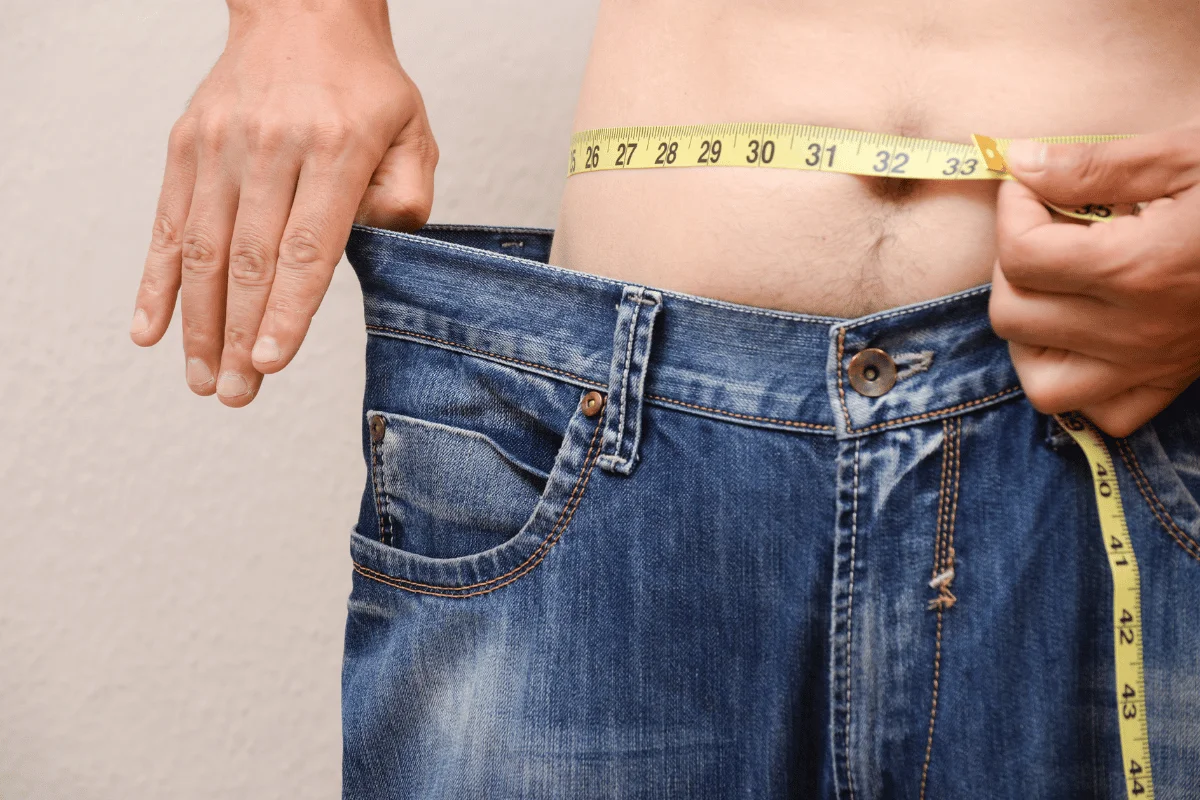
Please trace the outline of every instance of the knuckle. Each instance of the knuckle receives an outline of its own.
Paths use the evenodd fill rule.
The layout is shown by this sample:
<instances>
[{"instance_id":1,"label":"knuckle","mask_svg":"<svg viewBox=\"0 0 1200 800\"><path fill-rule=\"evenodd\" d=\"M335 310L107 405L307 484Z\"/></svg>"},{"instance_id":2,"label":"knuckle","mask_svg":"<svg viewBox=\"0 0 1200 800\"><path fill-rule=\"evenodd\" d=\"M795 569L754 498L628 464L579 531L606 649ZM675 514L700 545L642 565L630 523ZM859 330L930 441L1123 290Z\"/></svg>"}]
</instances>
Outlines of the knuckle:
<instances>
[{"instance_id":1,"label":"knuckle","mask_svg":"<svg viewBox=\"0 0 1200 800\"><path fill-rule=\"evenodd\" d=\"M269 282L271 272L272 260L271 248L262 240L245 236L232 243L229 256L229 273L232 280L245 285L254 286Z\"/></svg>"},{"instance_id":2,"label":"knuckle","mask_svg":"<svg viewBox=\"0 0 1200 800\"><path fill-rule=\"evenodd\" d=\"M227 347L241 351L249 352L257 335L257 331L253 331L242 325L235 323L231 323L226 326L224 333L225 343Z\"/></svg>"},{"instance_id":3,"label":"knuckle","mask_svg":"<svg viewBox=\"0 0 1200 800\"><path fill-rule=\"evenodd\" d=\"M1076 152L1071 166L1074 179L1086 185L1101 184L1106 182L1111 170L1110 163L1103 157L1103 148L1094 146L1080 149Z\"/></svg>"},{"instance_id":4,"label":"knuckle","mask_svg":"<svg viewBox=\"0 0 1200 800\"><path fill-rule=\"evenodd\" d=\"M245 135L248 148L255 152L277 152L283 149L289 139L290 128L284 120L273 116L259 115L247 120Z\"/></svg>"},{"instance_id":5,"label":"knuckle","mask_svg":"<svg viewBox=\"0 0 1200 800\"><path fill-rule=\"evenodd\" d=\"M182 339L185 352L189 354L197 354L211 352L217 348L218 343L216 333L210 326L196 320L185 318L182 328Z\"/></svg>"},{"instance_id":6,"label":"knuckle","mask_svg":"<svg viewBox=\"0 0 1200 800\"><path fill-rule=\"evenodd\" d=\"M173 255L179 253L181 248L181 237L180 232L171 217L162 210L156 216L152 229L151 248L157 253L163 255Z\"/></svg>"},{"instance_id":7,"label":"knuckle","mask_svg":"<svg viewBox=\"0 0 1200 800\"><path fill-rule=\"evenodd\" d=\"M1031 261L1032 252L1030 247L1023 237L1009 235L997 238L997 258L1006 276L1010 278L1021 274Z\"/></svg>"},{"instance_id":8,"label":"knuckle","mask_svg":"<svg viewBox=\"0 0 1200 800\"><path fill-rule=\"evenodd\" d=\"M181 245L181 263L184 274L193 277L207 277L221 268L221 259L213 238L205 232L194 230L189 230L184 233Z\"/></svg>"},{"instance_id":9,"label":"knuckle","mask_svg":"<svg viewBox=\"0 0 1200 800\"><path fill-rule=\"evenodd\" d=\"M1055 413L1066 410L1062 391L1049 382L1043 380L1035 375L1023 380L1022 384L1026 397L1036 410L1043 413Z\"/></svg>"},{"instance_id":10,"label":"knuckle","mask_svg":"<svg viewBox=\"0 0 1200 800\"><path fill-rule=\"evenodd\" d=\"M230 138L230 115L222 111L214 110L208 110L198 124L197 137L199 145L210 152L224 150Z\"/></svg>"},{"instance_id":11,"label":"knuckle","mask_svg":"<svg viewBox=\"0 0 1200 800\"><path fill-rule=\"evenodd\" d=\"M189 114L185 114L178 119L171 129L168 138L168 150L177 153L183 153L190 152L194 147L197 139L196 120Z\"/></svg>"},{"instance_id":12,"label":"knuckle","mask_svg":"<svg viewBox=\"0 0 1200 800\"><path fill-rule=\"evenodd\" d=\"M414 140L413 146L421 160L432 166L436 166L440 158L440 149L436 141L431 132L426 131Z\"/></svg>"},{"instance_id":13,"label":"knuckle","mask_svg":"<svg viewBox=\"0 0 1200 800\"><path fill-rule=\"evenodd\" d=\"M990 305L990 321L996 335L1005 340L1011 340L1019 336L1019 329L1015 315L1011 313L1010 306L1006 303L1001 302Z\"/></svg>"},{"instance_id":14,"label":"knuckle","mask_svg":"<svg viewBox=\"0 0 1200 800\"><path fill-rule=\"evenodd\" d=\"M320 153L340 153L347 149L357 138L355 127L347 120L343 118L333 118L313 125L309 135L311 149Z\"/></svg>"},{"instance_id":15,"label":"knuckle","mask_svg":"<svg viewBox=\"0 0 1200 800\"><path fill-rule=\"evenodd\" d=\"M394 198L389 209L389 215L395 219L395 224L406 227L419 228L425 224L431 214L432 206L431 200L425 196L407 195Z\"/></svg>"},{"instance_id":16,"label":"knuckle","mask_svg":"<svg viewBox=\"0 0 1200 800\"><path fill-rule=\"evenodd\" d=\"M310 269L323 262L324 247L319 237L311 226L301 224L294 226L287 232L280 243L279 262L293 268Z\"/></svg>"}]
</instances>

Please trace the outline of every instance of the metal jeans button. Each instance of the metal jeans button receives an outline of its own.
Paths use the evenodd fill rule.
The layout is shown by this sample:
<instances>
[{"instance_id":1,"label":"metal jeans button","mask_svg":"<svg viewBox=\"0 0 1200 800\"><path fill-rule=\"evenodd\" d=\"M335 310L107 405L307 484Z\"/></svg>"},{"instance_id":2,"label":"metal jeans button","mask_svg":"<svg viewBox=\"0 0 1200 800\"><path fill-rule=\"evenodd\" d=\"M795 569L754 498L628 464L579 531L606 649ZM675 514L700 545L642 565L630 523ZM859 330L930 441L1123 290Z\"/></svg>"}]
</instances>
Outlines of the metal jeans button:
<instances>
[{"instance_id":1,"label":"metal jeans button","mask_svg":"<svg viewBox=\"0 0 1200 800\"><path fill-rule=\"evenodd\" d=\"M370 423L370 430L372 441L376 443L381 442L384 437L386 427L386 423L382 416L376 415L371 418Z\"/></svg>"},{"instance_id":2,"label":"metal jeans button","mask_svg":"<svg viewBox=\"0 0 1200 800\"><path fill-rule=\"evenodd\" d=\"M895 361L884 351L877 348L868 348L857 353L849 362L848 373L851 386L860 394L869 397L877 397L886 394L896 383L897 372Z\"/></svg>"},{"instance_id":3,"label":"metal jeans button","mask_svg":"<svg viewBox=\"0 0 1200 800\"><path fill-rule=\"evenodd\" d=\"M581 408L585 416L592 417L599 413L603 405L603 395L599 392L594 390L586 393L581 400Z\"/></svg>"}]
</instances>

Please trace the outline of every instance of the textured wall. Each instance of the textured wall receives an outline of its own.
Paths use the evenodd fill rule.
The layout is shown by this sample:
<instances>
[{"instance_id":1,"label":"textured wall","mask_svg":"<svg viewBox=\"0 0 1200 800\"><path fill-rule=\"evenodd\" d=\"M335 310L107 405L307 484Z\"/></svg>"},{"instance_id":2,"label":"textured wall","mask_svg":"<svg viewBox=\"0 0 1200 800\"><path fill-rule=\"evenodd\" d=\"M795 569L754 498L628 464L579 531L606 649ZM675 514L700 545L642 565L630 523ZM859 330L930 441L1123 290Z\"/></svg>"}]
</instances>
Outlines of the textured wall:
<instances>
[{"instance_id":1,"label":"textured wall","mask_svg":"<svg viewBox=\"0 0 1200 800\"><path fill-rule=\"evenodd\" d=\"M177 319L162 345L146 352L130 344L126 333L160 182L168 129L223 46L227 16L220 0L4 0L0 33L0 615L0 799L327 798L338 797L340 761L339 677L342 629L350 572L347 541L365 474L359 451L359 410L364 340L359 292L351 270L343 262L299 358L245 410L235 411L186 390ZM423 0L392 3L393 28L402 63L423 90L442 153L433 220L553 226L562 185L563 153L595 12L595 0Z\"/></svg>"}]
</instances>

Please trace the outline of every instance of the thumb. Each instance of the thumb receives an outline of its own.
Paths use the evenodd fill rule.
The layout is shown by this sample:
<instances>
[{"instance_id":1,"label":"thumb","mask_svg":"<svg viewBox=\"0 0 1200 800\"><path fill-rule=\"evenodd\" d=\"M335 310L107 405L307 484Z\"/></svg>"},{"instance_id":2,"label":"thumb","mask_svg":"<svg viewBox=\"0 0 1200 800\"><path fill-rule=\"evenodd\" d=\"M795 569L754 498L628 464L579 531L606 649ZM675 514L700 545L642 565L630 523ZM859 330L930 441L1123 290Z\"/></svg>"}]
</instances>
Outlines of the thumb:
<instances>
[{"instance_id":1,"label":"thumb","mask_svg":"<svg viewBox=\"0 0 1200 800\"><path fill-rule=\"evenodd\" d=\"M1200 131L1188 126L1141 136L1095 143L1054 144L1030 140L1018 140L1011 143L1004 156L1012 175L1046 201L1064 205L1095 203L1136 203L1173 195L1197 183L1200 175Z\"/></svg>"}]
</instances>

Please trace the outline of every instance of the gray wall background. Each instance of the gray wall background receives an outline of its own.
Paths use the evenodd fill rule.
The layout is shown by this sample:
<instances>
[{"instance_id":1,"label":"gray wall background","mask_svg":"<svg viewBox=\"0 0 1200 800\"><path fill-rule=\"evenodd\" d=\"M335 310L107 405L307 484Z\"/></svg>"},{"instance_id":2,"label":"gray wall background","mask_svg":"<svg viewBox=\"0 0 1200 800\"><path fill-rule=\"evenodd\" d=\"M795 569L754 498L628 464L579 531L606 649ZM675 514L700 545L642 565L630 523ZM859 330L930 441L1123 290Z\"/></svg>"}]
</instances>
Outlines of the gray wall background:
<instances>
[{"instance_id":1,"label":"gray wall background","mask_svg":"<svg viewBox=\"0 0 1200 800\"><path fill-rule=\"evenodd\" d=\"M350 567L347 542L365 475L358 445L364 335L359 291L351 269L342 263L300 356L246 409L234 411L186 390L177 318L163 343L146 352L131 344L126 333L162 175L168 129L223 47L228 16L220 0L4 0L0 20L0 570L0 799L333 798L340 788L339 670ZM554 226L562 185L565 147L594 20L596 1L393 0L391 14L399 58L424 93L441 154L434 221Z\"/></svg>"}]
</instances>

